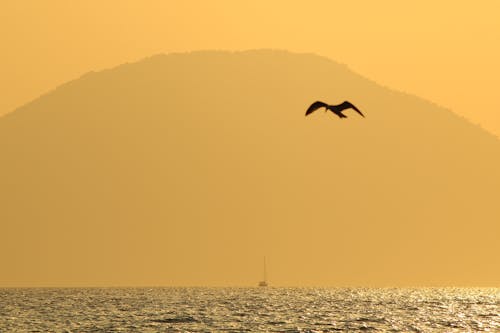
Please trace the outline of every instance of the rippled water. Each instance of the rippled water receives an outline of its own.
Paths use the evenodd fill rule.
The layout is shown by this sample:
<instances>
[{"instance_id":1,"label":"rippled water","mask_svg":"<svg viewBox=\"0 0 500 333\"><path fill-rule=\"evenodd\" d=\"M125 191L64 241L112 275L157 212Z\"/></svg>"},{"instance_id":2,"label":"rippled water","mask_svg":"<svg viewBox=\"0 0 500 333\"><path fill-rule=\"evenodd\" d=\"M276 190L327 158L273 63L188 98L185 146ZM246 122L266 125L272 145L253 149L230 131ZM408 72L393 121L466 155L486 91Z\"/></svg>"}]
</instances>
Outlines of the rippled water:
<instances>
[{"instance_id":1,"label":"rippled water","mask_svg":"<svg viewBox=\"0 0 500 333\"><path fill-rule=\"evenodd\" d=\"M106 289L93 288L89 289L0 289L0 332L247 332L292 332L379 331L448 332L481 331L500 332L500 289L358 289L276 288L142 288Z\"/></svg>"}]
</instances>

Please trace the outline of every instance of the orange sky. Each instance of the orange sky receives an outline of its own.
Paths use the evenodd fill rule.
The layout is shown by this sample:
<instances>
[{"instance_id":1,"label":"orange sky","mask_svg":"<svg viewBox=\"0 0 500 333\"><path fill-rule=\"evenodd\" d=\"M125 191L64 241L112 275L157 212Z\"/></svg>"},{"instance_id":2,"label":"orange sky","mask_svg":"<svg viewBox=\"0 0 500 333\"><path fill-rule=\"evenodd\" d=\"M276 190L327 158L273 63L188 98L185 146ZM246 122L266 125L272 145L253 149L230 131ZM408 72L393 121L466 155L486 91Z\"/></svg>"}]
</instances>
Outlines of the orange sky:
<instances>
[{"instance_id":1,"label":"orange sky","mask_svg":"<svg viewBox=\"0 0 500 333\"><path fill-rule=\"evenodd\" d=\"M260 48L275 48L301 52L313 52L346 64L359 73L384 85L421 96L449 108L500 136L500 102L496 95L500 82L500 21L498 17L500 6L498 1L465 2L447 1L422 1L410 4L399 1L325 1L313 0L305 2L275 1L230 1L226 0L206 1L65 1L61 0L41 1L7 1L1 4L0 36L2 43L0 87L3 93L0 102L0 114L8 112L65 82L91 70L95 71L138 60L153 54L204 49L238 50Z\"/></svg>"},{"instance_id":2,"label":"orange sky","mask_svg":"<svg viewBox=\"0 0 500 333\"><path fill-rule=\"evenodd\" d=\"M417 5L400 1L254 1L217 0L209 1L63 1L63 0L35 1L3 1L0 7L0 40L3 43L0 62L0 86L3 98L0 99L0 114L5 114L68 81L71 81L90 71L98 71L128 62L134 62L158 53L184 52L193 50L245 50L263 48L316 53L347 65L360 74L388 87L414 94L451 109L500 137L500 100L496 96L500 86L500 1L481 1L479 6L448 1L421 1ZM179 272L190 271L197 278L182 280L182 274L171 284L204 283L205 280L195 280L201 277L207 281L219 281L214 277L226 267L229 260L238 261L242 252L255 263L240 271L235 265L233 274L240 274L240 281L256 281L252 272L259 270L261 257L267 255L277 283L311 285L318 281L307 280L307 274L321 276L323 265L311 265L310 253L334 254L336 249L350 248L349 238L341 239L331 246L331 228L338 228L347 210L321 215L325 210L312 209L318 205L326 207L329 180L340 191L337 178L322 178L320 173L315 183L318 187L309 187L309 174L306 182L301 170L306 170L307 158L296 158L302 154L312 154L310 158L322 161L321 149L312 152L303 142L314 143L315 137L302 128L303 116L298 123L287 123L288 128L301 129L303 137L290 135L289 139L304 146L293 145L295 150L304 147L301 154L286 150L274 156L282 147L278 140L274 148L261 140L249 140L266 148L264 155L253 154L251 149L241 151L226 146L229 152L241 152L242 161L252 161L244 165L258 183L245 176L245 172L231 171L219 179L236 179L241 183L228 181L225 187L218 184L215 186L203 167L199 172L197 159L182 165L174 180L182 193L190 193L177 199L177 192L164 190L169 189L170 175L163 171L158 173L159 183L154 175L146 179L143 192L130 192L139 198L131 201L133 207L124 210L123 219L130 223L129 229L115 226L122 222L120 205L106 207L99 211L76 205L75 214L71 205L60 205L59 200L54 207L35 201L44 215L49 216L52 209L64 217L57 221L50 219L49 223L37 225L37 211L23 200L18 200L11 193L25 190L24 197L44 197L45 190L56 196L63 192L44 180L61 179L61 189L92 199L96 188L101 194L94 202L104 202L108 196L116 200L129 193L118 193L116 196L115 187L105 174L99 179L101 168L93 174L86 166L85 152L65 148L62 151L73 153L84 162L76 165L74 169L95 180L95 187L87 184L77 186L63 182L74 177L72 169L64 170L64 174L49 166L45 170L36 163L26 165L42 173L48 172L49 177L37 177L42 185L33 186L28 179L25 189L12 182L10 193L5 182L0 194L4 196L1 201L10 209L0 209L0 214L6 211L13 220L5 223L3 245L4 261L7 260L7 267L22 267L8 276L13 277L8 285L32 285L31 275L26 272L40 271L41 277L37 285L69 285L75 281L51 279L61 273L56 268L57 259L64 258L65 253L60 249L75 246L74 252L68 252L68 256L77 253L86 264L114 274L115 266L107 266L115 257L122 261L125 271L116 273L130 278L119 283L169 284L160 278L167 269L155 263L162 260L164 253L181 262ZM415 231L406 225L394 228L392 224L399 221L399 210L392 212L395 220L384 221L381 226L371 226L368 230L386 235L385 230L391 230L394 242L385 247L376 245L377 237L369 237L365 248L376 247L378 251L370 252L374 257L382 251L391 251L391 246L406 248L400 258L395 259L395 268L399 261L415 262L414 271L402 272L410 278L399 283L403 284L418 280L445 286L448 282L429 278L436 272L419 270L419 268L442 264L454 276L460 275L458 282L473 286L472 279L477 267L486 267L491 257L473 257L485 249L497 249L495 239L496 213L494 211L498 180L494 176L488 178L488 168L497 169L498 164L484 162L478 176L456 181L440 192L439 188L430 188L430 202L436 196L436 205L428 209L438 213L431 222L440 219L450 225L454 220L446 212L463 203L475 225L459 225L453 230L436 230L437 226L425 225L419 230L422 232L406 242L406 238L398 237ZM156 205L170 214L169 206L170 198L178 200L179 216L183 214L182 205L193 202L197 209L187 212L186 222L199 219L203 214L210 217L205 227L193 234L200 239L190 257L200 255L194 263L173 256L185 247L185 238L175 238L175 233L168 233L171 226L158 223L164 216L149 208ZM449 153L463 163L448 174L462 170L469 177L469 168L476 167L475 153L497 158L496 142L478 134L477 142L439 125L439 115L434 114L434 124L444 139L452 141L455 135L460 138L459 154ZM338 256L335 260L343 266L355 261L373 264L373 283L385 284L384 272L378 271L377 262L355 250L351 256ZM276 229L264 237L273 253L255 253L253 241L259 239L261 229L268 228L267 223L269 219L278 221L270 227ZM142 163L145 168L136 170L132 162L130 169L116 171L117 179L128 179L129 174L140 178L149 174L149 168L154 170L159 167L154 163ZM247 204L259 199L259 191L251 192L256 183L271 197L257 212L246 216ZM56 129L55 137L48 134L45 145L67 128L59 123L30 121L26 128L42 128L48 124L47 134ZM379 159L361 160L353 165L369 165L371 171L363 177L368 184L376 184L379 175L372 163ZM363 265L355 266L354 278L335 277L336 284L363 283ZM129 147L147 147L147 142L113 146L118 156L131 156L132 161L137 155L129 154ZM430 120L411 122L416 131L411 137L427 148L435 143L421 141L419 134ZM18 172L16 163L4 163L2 174L4 179L14 179L22 170ZM312 221L319 227L304 235L302 221L306 221L311 210L319 213ZM234 228L232 221L235 219L245 222L255 217L263 227L253 229L244 224L242 229ZM226 165L225 153L202 159L219 171L218 165ZM411 210L421 203L412 200L401 210L403 217L411 222L417 215L411 215ZM191 132L179 129L179 135L185 135L185 145L179 148L178 156L184 156L192 139ZM332 138L320 142L333 142L336 131L331 131L330 123L320 128L321 134L317 137ZM225 138L206 134L207 147L220 147ZM224 233L229 226L233 233L254 234L242 241L239 238L227 238ZM290 240L302 238L311 245L311 252L305 252ZM357 84L355 93L364 96L364 101L357 98L355 104L363 105L371 101L368 93L364 93ZM75 230L64 224L66 211L79 216L74 220ZM344 224L344 235L356 236L356 225ZM86 283L92 285L117 284L116 280L89 280ZM254 161L272 161L260 171L251 169ZM466 245L467 237L473 238L480 245L468 252ZM370 203L359 212L358 221L368 220L363 214L370 214ZM87 252L86 236L92 235L97 246ZM467 201L470 195L484 196L475 207ZM270 206L273 190L286 196ZM418 180L411 171L399 177L414 183ZM446 167L453 162L446 160L448 155L431 157L436 160L447 162L437 167ZM440 206L437 193L445 193L449 205ZM310 88L315 95L325 84L318 84L319 89L310 85L299 88L302 92ZM90 219L90 228L83 221L93 214L108 222L101 225L99 219ZM134 252L136 247L130 245L143 237L142 252ZM172 225L190 236L189 224ZM291 184L297 180L297 196L282 184ZM213 239L205 235L216 235L221 241L218 247L210 243ZM215 264L203 258L227 256ZM473 180L482 179L486 184L487 193ZM419 239L436 245L421 249ZM9 135L0 131L5 140L0 140L9 148ZM397 199L395 193L382 192L389 200ZM162 157L165 168L170 167L168 154ZM212 270L212 276L198 276L198 272ZM150 266L149 276L136 267ZM293 98L285 98L290 108L297 104ZM15 149L10 150L14 157L5 156L5 161L15 161ZM340 90L348 85L347 80L336 78L344 84L336 87ZM373 196L377 195L377 186L368 186ZM318 190L318 200L306 194ZM372 212L383 215L376 205L371 206ZM285 229L289 237L274 237ZM78 230L83 230L82 237L71 238ZM442 242L438 236L448 234L448 242ZM301 68L304 78L313 70ZM327 224L332 216L336 216L336 225ZM152 201L141 193L155 193ZM297 222L282 229L279 223ZM164 142L168 141L161 137L156 141L164 148ZM490 277L495 276L498 268L492 266ZM38 153L37 145L24 144ZM376 126L376 120L359 126ZM62 147L73 147L71 142L60 143ZM77 270L68 273L75 274L75 278L82 279ZM26 226L35 226L31 232L25 233ZM102 85L96 91L103 91L110 86ZM437 232L425 233L425 226ZM217 119L207 119L206 122L220 123ZM17 256L10 256L10 251L15 248ZM480 218L481 207L488 208ZM148 220L150 230L141 224ZM296 267L302 267L302 273L295 273ZM164 234L173 238L165 243ZM426 175L432 180L434 169ZM440 187L438 180L428 183ZM36 260L38 253L46 262ZM20 259L23 255L31 261L25 262ZM329 267L332 277L336 266ZM108 183L110 191L101 191ZM220 203L238 203L227 207ZM450 249L458 249L456 253L447 253ZM493 257L496 251L485 251ZM289 174L281 170L285 164ZM419 187L426 195L427 187ZM426 260L434 256L430 266ZM330 283L326 273L323 281ZM316 263L321 262L321 255L316 258ZM15 207L7 199L18 203ZM281 249L292 249L293 254ZM288 202L297 202L296 208ZM416 231L417 220L412 222ZM145 256L144 254L155 253L155 256ZM237 193L233 197L225 193ZM224 242L232 243L227 248ZM19 273L23 280L14 275ZM85 271L85 265L78 268ZM95 142L93 147L101 147ZM437 247L439 253L432 252ZM315 238L318 233L321 241ZM98 141L99 136L91 138ZM196 77L199 72L192 73Z\"/></svg>"}]
</instances>

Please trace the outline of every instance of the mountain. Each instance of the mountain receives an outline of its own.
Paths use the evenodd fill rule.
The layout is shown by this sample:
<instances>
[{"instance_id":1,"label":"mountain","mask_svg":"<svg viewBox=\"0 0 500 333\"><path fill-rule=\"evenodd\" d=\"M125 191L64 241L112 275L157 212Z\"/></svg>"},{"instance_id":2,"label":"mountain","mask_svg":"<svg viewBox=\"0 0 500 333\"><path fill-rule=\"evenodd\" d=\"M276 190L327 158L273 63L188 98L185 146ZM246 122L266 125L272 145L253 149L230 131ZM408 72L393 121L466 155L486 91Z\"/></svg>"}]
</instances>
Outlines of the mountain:
<instances>
[{"instance_id":1,"label":"mountain","mask_svg":"<svg viewBox=\"0 0 500 333\"><path fill-rule=\"evenodd\" d=\"M3 226L0 236L1 286L140 285L253 285L260 279L262 256L267 257L271 285L433 285L498 286L500 242L498 191L500 187L500 140L448 110L414 96L388 89L353 72L346 66L316 55L267 50L238 52L209 51L155 56L99 72L92 72L63 85L0 119L0 220ZM305 109L316 99L333 104L348 100L362 109L366 119L347 109L347 120L319 110L304 118Z\"/></svg>"}]
</instances>

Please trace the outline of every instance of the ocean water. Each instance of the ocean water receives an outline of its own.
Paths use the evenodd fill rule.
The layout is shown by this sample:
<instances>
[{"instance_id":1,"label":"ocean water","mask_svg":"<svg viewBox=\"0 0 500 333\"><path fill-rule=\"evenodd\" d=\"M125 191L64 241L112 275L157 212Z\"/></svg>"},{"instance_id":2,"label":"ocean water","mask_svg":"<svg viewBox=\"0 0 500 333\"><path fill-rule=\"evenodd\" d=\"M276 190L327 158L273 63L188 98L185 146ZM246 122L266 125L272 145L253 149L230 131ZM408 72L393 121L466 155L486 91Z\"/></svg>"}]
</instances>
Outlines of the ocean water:
<instances>
[{"instance_id":1,"label":"ocean water","mask_svg":"<svg viewBox=\"0 0 500 333\"><path fill-rule=\"evenodd\" d=\"M70 289L0 289L0 332L378 332L500 332L500 289L377 289L343 288L330 289L318 288L272 288L108 288Z\"/></svg>"}]
</instances>

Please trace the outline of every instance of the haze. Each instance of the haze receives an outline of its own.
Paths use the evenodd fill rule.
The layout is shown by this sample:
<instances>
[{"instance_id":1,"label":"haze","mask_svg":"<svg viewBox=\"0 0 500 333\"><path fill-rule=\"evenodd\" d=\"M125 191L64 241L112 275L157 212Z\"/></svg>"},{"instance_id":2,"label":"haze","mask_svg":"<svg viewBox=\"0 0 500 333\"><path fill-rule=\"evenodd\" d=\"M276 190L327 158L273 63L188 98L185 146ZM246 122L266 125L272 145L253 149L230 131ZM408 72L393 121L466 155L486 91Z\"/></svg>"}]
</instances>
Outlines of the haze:
<instances>
[{"instance_id":1,"label":"haze","mask_svg":"<svg viewBox=\"0 0 500 333\"><path fill-rule=\"evenodd\" d=\"M500 140L458 116L427 101L383 87L326 58L315 55L266 50L240 52L197 52L154 56L105 71L87 73L0 119L1 192L0 284L9 286L196 285L255 285L262 276L262 258L267 255L271 285L374 286L428 285L493 286L498 283L499 215L496 203L500 179ZM347 120L321 111L304 118L305 108L315 99L338 101L350 99L366 114L366 119L346 110Z\"/></svg>"},{"instance_id":2,"label":"haze","mask_svg":"<svg viewBox=\"0 0 500 333\"><path fill-rule=\"evenodd\" d=\"M254 285L261 277L263 255L267 255L271 285L388 285L498 286L499 214L496 208L500 178L499 168L500 102L497 95L500 84L500 2L491 0L474 3L422 1L412 4L399 1L356 2L340 1L95 1L2 1L1 10L0 104L0 262L0 286L227 285ZM368 116L364 119L351 113L343 121L321 111L304 119L305 108L316 99L331 103L351 100ZM200 50L223 50L231 52L196 52Z\"/></svg>"}]
</instances>

